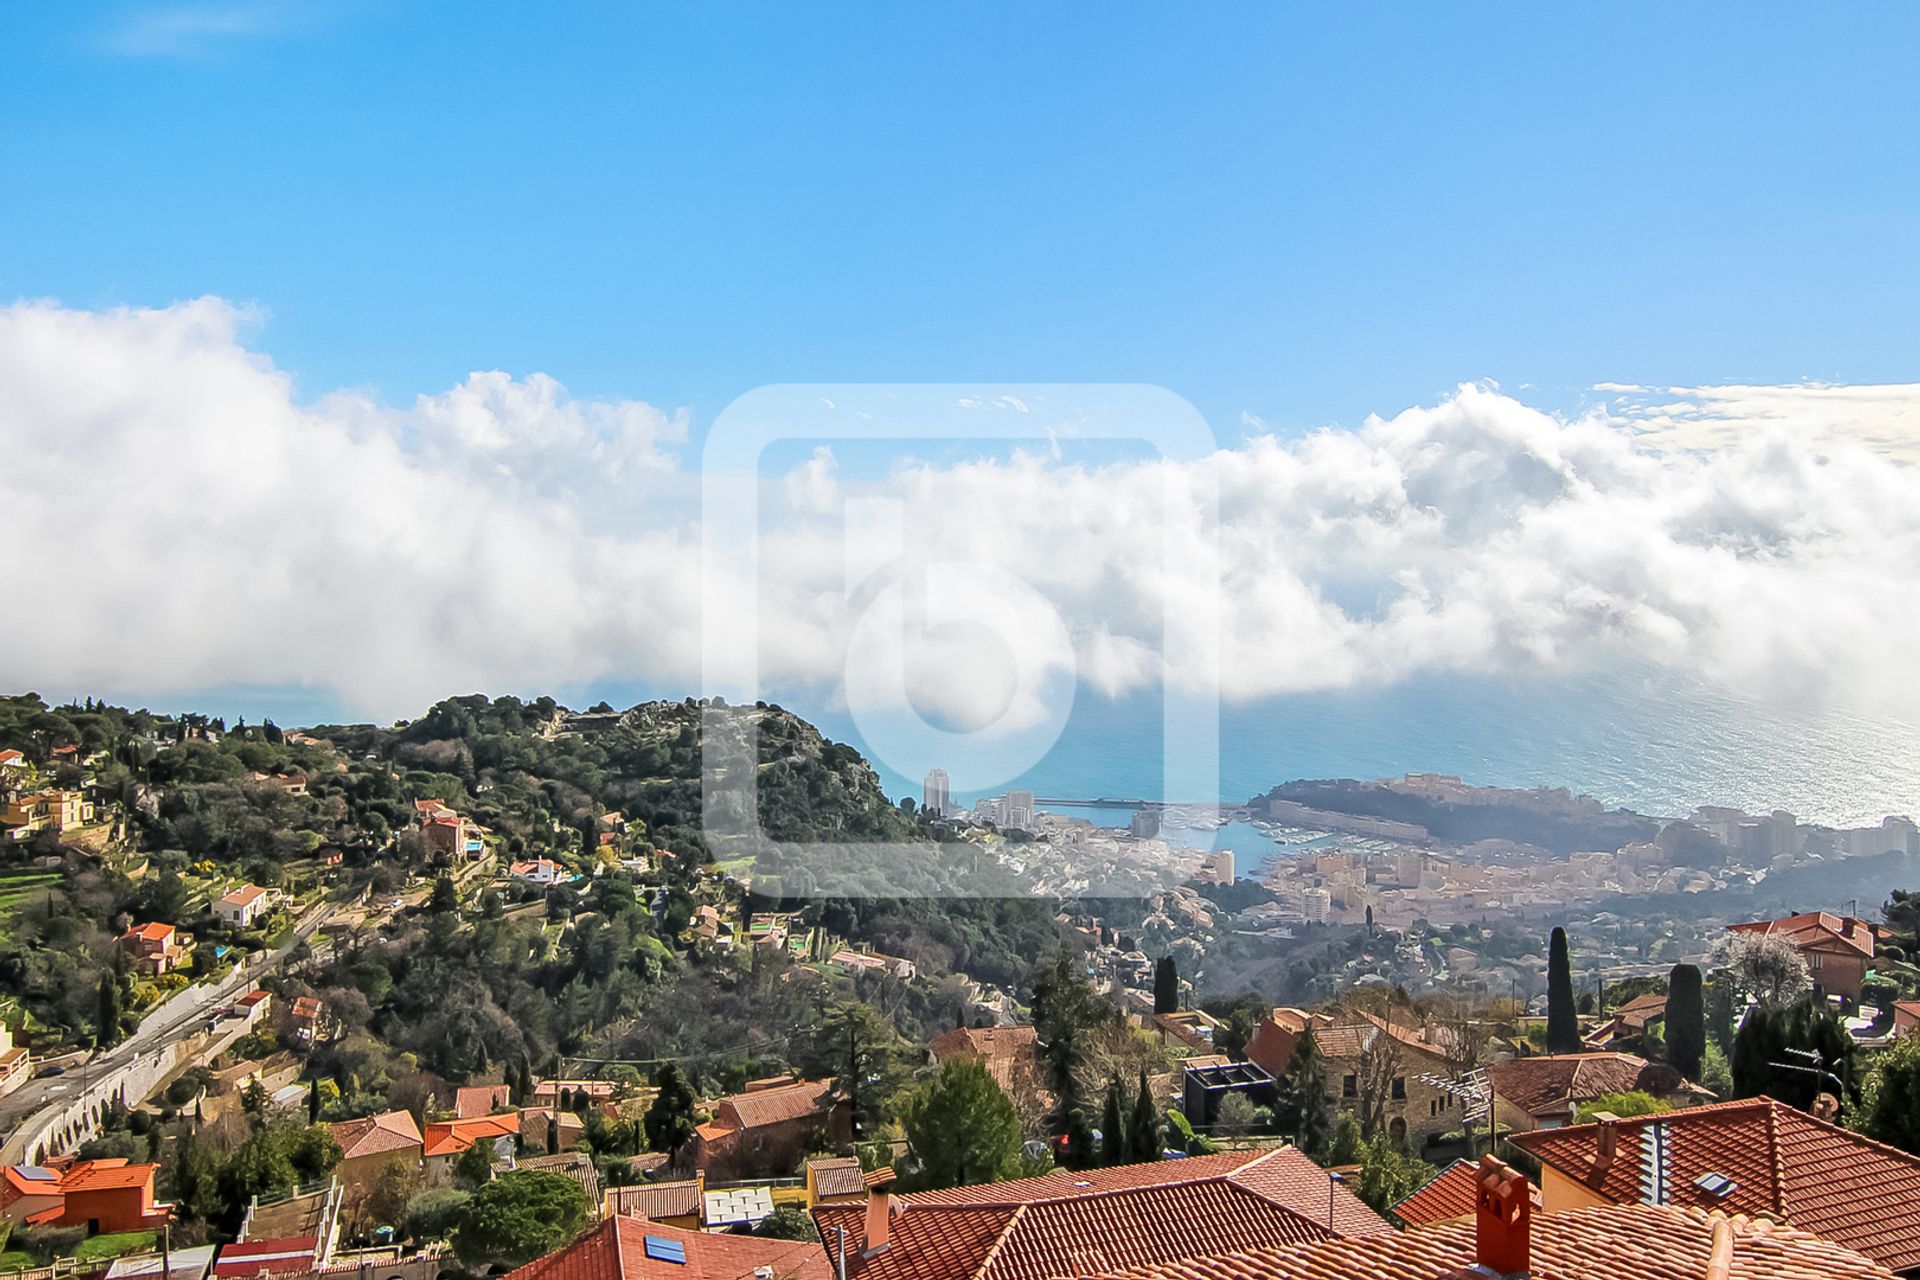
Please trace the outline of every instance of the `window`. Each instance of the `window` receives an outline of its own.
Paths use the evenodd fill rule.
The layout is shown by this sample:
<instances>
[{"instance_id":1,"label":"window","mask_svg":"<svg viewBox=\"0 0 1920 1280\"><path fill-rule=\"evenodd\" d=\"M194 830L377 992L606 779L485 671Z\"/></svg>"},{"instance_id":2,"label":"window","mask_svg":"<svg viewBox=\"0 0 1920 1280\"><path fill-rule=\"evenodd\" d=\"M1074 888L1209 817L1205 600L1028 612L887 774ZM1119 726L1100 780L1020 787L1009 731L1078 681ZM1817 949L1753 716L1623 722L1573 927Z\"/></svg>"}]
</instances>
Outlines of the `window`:
<instances>
[{"instance_id":1,"label":"window","mask_svg":"<svg viewBox=\"0 0 1920 1280\"><path fill-rule=\"evenodd\" d=\"M1406 1083L1404 1077L1394 1077L1391 1083L1391 1097L1395 1100L1406 1100Z\"/></svg>"},{"instance_id":2,"label":"window","mask_svg":"<svg viewBox=\"0 0 1920 1280\"><path fill-rule=\"evenodd\" d=\"M1430 1118L1437 1116L1439 1110L1438 1101L1435 1099L1430 1099L1429 1104L1429 1112Z\"/></svg>"},{"instance_id":3,"label":"window","mask_svg":"<svg viewBox=\"0 0 1920 1280\"><path fill-rule=\"evenodd\" d=\"M1342 1081L1342 1096L1346 1098L1356 1098L1358 1094L1357 1083L1357 1076L1353 1074L1345 1074Z\"/></svg>"},{"instance_id":4,"label":"window","mask_svg":"<svg viewBox=\"0 0 1920 1280\"><path fill-rule=\"evenodd\" d=\"M1824 957L1821 953L1815 952L1807 953L1807 960L1809 969L1818 971L1823 968L1824 961Z\"/></svg>"}]
</instances>

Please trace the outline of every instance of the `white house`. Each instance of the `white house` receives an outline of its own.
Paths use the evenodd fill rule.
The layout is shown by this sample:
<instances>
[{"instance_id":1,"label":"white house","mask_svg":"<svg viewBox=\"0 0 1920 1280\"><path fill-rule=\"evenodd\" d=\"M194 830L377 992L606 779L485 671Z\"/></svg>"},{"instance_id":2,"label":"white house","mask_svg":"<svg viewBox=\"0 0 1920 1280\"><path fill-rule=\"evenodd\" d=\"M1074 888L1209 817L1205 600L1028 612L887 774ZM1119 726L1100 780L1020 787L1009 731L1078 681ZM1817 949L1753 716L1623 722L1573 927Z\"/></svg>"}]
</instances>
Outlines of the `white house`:
<instances>
[{"instance_id":1,"label":"white house","mask_svg":"<svg viewBox=\"0 0 1920 1280\"><path fill-rule=\"evenodd\" d=\"M533 860L514 862L510 868L511 875L524 882L545 887L559 882L566 877L558 864L549 859L541 858Z\"/></svg>"},{"instance_id":2,"label":"white house","mask_svg":"<svg viewBox=\"0 0 1920 1280\"><path fill-rule=\"evenodd\" d=\"M214 905L215 916L224 922L235 927L248 927L267 911L270 905L270 892L262 887L249 884L224 894Z\"/></svg>"}]
</instances>

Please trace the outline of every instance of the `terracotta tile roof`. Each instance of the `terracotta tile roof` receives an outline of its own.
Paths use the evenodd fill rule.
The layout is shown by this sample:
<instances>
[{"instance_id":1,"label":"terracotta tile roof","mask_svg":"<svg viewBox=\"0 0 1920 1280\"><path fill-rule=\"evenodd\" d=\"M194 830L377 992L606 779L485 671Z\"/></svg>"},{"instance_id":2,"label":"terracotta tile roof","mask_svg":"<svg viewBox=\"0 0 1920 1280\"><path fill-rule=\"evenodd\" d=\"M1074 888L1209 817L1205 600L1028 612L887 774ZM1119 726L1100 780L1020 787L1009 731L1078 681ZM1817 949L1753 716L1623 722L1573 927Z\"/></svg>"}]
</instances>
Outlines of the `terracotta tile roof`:
<instances>
[{"instance_id":1,"label":"terracotta tile roof","mask_svg":"<svg viewBox=\"0 0 1920 1280\"><path fill-rule=\"evenodd\" d=\"M1664 1017L1669 997L1663 993L1649 992L1632 998L1613 1011L1613 1015L1632 1025L1642 1029L1650 1022Z\"/></svg>"},{"instance_id":2,"label":"terracotta tile roof","mask_svg":"<svg viewBox=\"0 0 1920 1280\"><path fill-rule=\"evenodd\" d=\"M1530 1280L1702 1280L1710 1274L1717 1235L1728 1243L1726 1280L1888 1280L1893 1273L1859 1254L1803 1231L1771 1222L1635 1204L1584 1208L1532 1218ZM1406 1232L1191 1259L1127 1272L1131 1280L1466 1280L1491 1274L1475 1266L1475 1224L1469 1222Z\"/></svg>"},{"instance_id":3,"label":"terracotta tile roof","mask_svg":"<svg viewBox=\"0 0 1920 1280\"><path fill-rule=\"evenodd\" d=\"M1426 1226L1475 1217L1477 1197L1478 1166L1473 1162L1462 1159L1455 1161L1440 1174L1392 1208L1392 1214L1410 1226ZM1529 1184L1535 1212L1539 1212L1540 1196L1538 1188Z\"/></svg>"},{"instance_id":4,"label":"terracotta tile roof","mask_svg":"<svg viewBox=\"0 0 1920 1280\"><path fill-rule=\"evenodd\" d=\"M424 1154L429 1157L457 1154L464 1152L476 1143L516 1135L520 1130L520 1115L515 1112L465 1120L428 1123L424 1137Z\"/></svg>"},{"instance_id":5,"label":"terracotta tile roof","mask_svg":"<svg viewBox=\"0 0 1920 1280\"><path fill-rule=\"evenodd\" d=\"M163 942L172 938L176 932L175 926L157 922L153 922L130 928L124 936L150 942Z\"/></svg>"},{"instance_id":6,"label":"terracotta tile roof","mask_svg":"<svg viewBox=\"0 0 1920 1280\"><path fill-rule=\"evenodd\" d=\"M250 905L265 896L268 892L265 888L249 884L228 892L222 896L221 901L229 905L242 907Z\"/></svg>"},{"instance_id":7,"label":"terracotta tile roof","mask_svg":"<svg viewBox=\"0 0 1920 1280\"><path fill-rule=\"evenodd\" d=\"M837 1100L835 1083L831 1080L802 1080L786 1085L767 1088L722 1097L716 1102L714 1122L720 1129L753 1128L806 1118L830 1110Z\"/></svg>"},{"instance_id":8,"label":"terracotta tile roof","mask_svg":"<svg viewBox=\"0 0 1920 1280\"><path fill-rule=\"evenodd\" d=\"M456 1088L454 1109L458 1119L470 1119L486 1116L495 1109L510 1105L512 1090L505 1084L485 1085Z\"/></svg>"},{"instance_id":9,"label":"terracotta tile roof","mask_svg":"<svg viewBox=\"0 0 1920 1280\"><path fill-rule=\"evenodd\" d=\"M812 1174L815 1193L823 1197L859 1195L864 1192L865 1186L861 1168L857 1160L841 1157L808 1160L805 1167Z\"/></svg>"},{"instance_id":10,"label":"terracotta tile roof","mask_svg":"<svg viewBox=\"0 0 1920 1280\"><path fill-rule=\"evenodd\" d=\"M1035 1027L1023 1027L957 1028L944 1033L929 1044L929 1051L937 1063L944 1063L960 1056L980 1059L1002 1089L1011 1093L1019 1086L1046 1096Z\"/></svg>"},{"instance_id":11,"label":"terracotta tile roof","mask_svg":"<svg viewBox=\"0 0 1920 1280\"><path fill-rule=\"evenodd\" d=\"M1806 912L1774 920L1740 923L1727 926L1730 932L1752 932L1785 938L1797 948L1855 952L1869 959L1874 956L1875 927L1871 922L1824 912Z\"/></svg>"},{"instance_id":12,"label":"terracotta tile roof","mask_svg":"<svg viewBox=\"0 0 1920 1280\"><path fill-rule=\"evenodd\" d=\"M641 1184L611 1188L607 1192L609 1214L644 1219L676 1217L700 1217L704 1182L698 1179Z\"/></svg>"},{"instance_id":13,"label":"terracotta tile roof","mask_svg":"<svg viewBox=\"0 0 1920 1280\"><path fill-rule=\"evenodd\" d=\"M1369 1013L1357 1013L1348 1021L1314 1029L1315 1045L1324 1057L1347 1061L1360 1058L1374 1042L1374 1038L1383 1031L1399 1042L1403 1050L1442 1063L1445 1059L1444 1049L1422 1029L1407 1027Z\"/></svg>"},{"instance_id":14,"label":"terracotta tile roof","mask_svg":"<svg viewBox=\"0 0 1920 1280\"><path fill-rule=\"evenodd\" d=\"M337 1122L331 1126L331 1136L342 1152L342 1159L350 1159L422 1148L423 1137L411 1113L403 1109L378 1115Z\"/></svg>"},{"instance_id":15,"label":"terracotta tile roof","mask_svg":"<svg viewBox=\"0 0 1920 1280\"><path fill-rule=\"evenodd\" d=\"M66 1194L109 1190L152 1187L159 1166L145 1163L135 1164L116 1157L81 1162L73 1166L60 1181L60 1191Z\"/></svg>"},{"instance_id":16,"label":"terracotta tile roof","mask_svg":"<svg viewBox=\"0 0 1920 1280\"><path fill-rule=\"evenodd\" d=\"M1901 1270L1920 1266L1920 1158L1878 1143L1770 1099L1758 1098L1618 1121L1616 1158L1596 1171L1598 1124L1510 1135L1512 1144L1616 1204L1645 1200L1643 1181L1652 1182L1651 1162L1642 1158L1660 1140L1666 1144L1664 1201L1682 1205L1705 1205L1709 1199L1694 1181L1712 1172L1731 1177L1738 1186L1718 1203L1730 1212L1772 1214Z\"/></svg>"},{"instance_id":17,"label":"terracotta tile roof","mask_svg":"<svg viewBox=\"0 0 1920 1280\"><path fill-rule=\"evenodd\" d=\"M1609 1094L1641 1090L1660 1098L1685 1088L1687 1082L1675 1068L1625 1053L1599 1052L1522 1057L1505 1060L1488 1068L1494 1091L1501 1099L1538 1119L1570 1118L1581 1103Z\"/></svg>"},{"instance_id":18,"label":"terracotta tile roof","mask_svg":"<svg viewBox=\"0 0 1920 1280\"><path fill-rule=\"evenodd\" d=\"M1329 1185L1326 1173L1295 1150L1243 1152L1078 1172L1062 1171L1036 1178L895 1196L888 1248L849 1269L864 1280L1041 1280L1065 1274L1126 1269L1203 1253L1295 1243L1325 1238ZM1389 1231L1386 1223L1342 1187L1334 1188L1334 1226L1340 1234ZM852 1241L864 1241L865 1206L822 1206L814 1214L822 1228L844 1228Z\"/></svg>"},{"instance_id":19,"label":"terracotta tile roof","mask_svg":"<svg viewBox=\"0 0 1920 1280\"><path fill-rule=\"evenodd\" d=\"M800 1242L688 1230L626 1217L614 1217L566 1248L509 1273L510 1280L753 1280L763 1267L769 1270L774 1280L834 1280L825 1249L817 1242ZM649 1256L648 1239L677 1244L685 1259L683 1263Z\"/></svg>"}]
</instances>

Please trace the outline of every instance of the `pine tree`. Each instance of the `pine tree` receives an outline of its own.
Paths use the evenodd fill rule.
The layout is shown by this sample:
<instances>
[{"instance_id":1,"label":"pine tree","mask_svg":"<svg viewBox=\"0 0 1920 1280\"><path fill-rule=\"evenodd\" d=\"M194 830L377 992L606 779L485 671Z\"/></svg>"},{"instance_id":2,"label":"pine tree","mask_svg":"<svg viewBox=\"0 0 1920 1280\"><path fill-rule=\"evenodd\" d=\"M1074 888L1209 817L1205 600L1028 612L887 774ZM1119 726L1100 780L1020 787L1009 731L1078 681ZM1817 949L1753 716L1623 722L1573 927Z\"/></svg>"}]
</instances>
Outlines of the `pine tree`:
<instances>
[{"instance_id":1,"label":"pine tree","mask_svg":"<svg viewBox=\"0 0 1920 1280\"><path fill-rule=\"evenodd\" d=\"M1106 1094L1102 1118L1102 1154L1106 1165L1116 1165L1128 1163L1127 1137L1124 1128L1120 1081L1117 1076L1111 1076Z\"/></svg>"},{"instance_id":2,"label":"pine tree","mask_svg":"<svg viewBox=\"0 0 1920 1280\"><path fill-rule=\"evenodd\" d=\"M1179 996L1177 968L1173 957L1169 955L1161 958L1156 965L1154 979L1154 1013L1165 1014L1177 1012L1179 1008Z\"/></svg>"},{"instance_id":3,"label":"pine tree","mask_svg":"<svg viewBox=\"0 0 1920 1280\"><path fill-rule=\"evenodd\" d=\"M1159 1112L1152 1095L1147 1072L1143 1065L1139 1072L1138 1089L1128 1123L1128 1142L1131 1159L1135 1161L1150 1161L1159 1158L1161 1146L1159 1135L1161 1124Z\"/></svg>"},{"instance_id":4,"label":"pine tree","mask_svg":"<svg viewBox=\"0 0 1920 1280\"><path fill-rule=\"evenodd\" d=\"M318 1076L310 1080L307 1101L307 1107L309 1124L315 1124L320 1120L321 1104Z\"/></svg>"},{"instance_id":5,"label":"pine tree","mask_svg":"<svg viewBox=\"0 0 1920 1280\"><path fill-rule=\"evenodd\" d=\"M650 1149L668 1154L670 1162L677 1162L678 1151L694 1134L695 1099L692 1088L683 1080L675 1063L666 1063L655 1076L657 1095L643 1122Z\"/></svg>"},{"instance_id":6,"label":"pine tree","mask_svg":"<svg viewBox=\"0 0 1920 1280\"><path fill-rule=\"evenodd\" d=\"M1670 972L1668 1000L1664 1017L1665 1037L1669 1062L1689 1080L1698 1080L1703 1066L1706 1043L1705 1011L1701 971L1696 966L1684 963L1675 965Z\"/></svg>"},{"instance_id":7,"label":"pine tree","mask_svg":"<svg viewBox=\"0 0 1920 1280\"><path fill-rule=\"evenodd\" d=\"M1577 1014L1575 1009L1568 941L1564 928L1555 926L1551 934L1549 959L1547 1044L1548 1052L1554 1054L1577 1053L1581 1047Z\"/></svg>"},{"instance_id":8,"label":"pine tree","mask_svg":"<svg viewBox=\"0 0 1920 1280\"><path fill-rule=\"evenodd\" d=\"M1333 1138L1333 1113L1327 1090L1325 1067L1312 1030L1307 1028L1297 1043L1283 1083L1284 1122L1292 1129L1296 1146L1316 1158L1326 1151Z\"/></svg>"}]
</instances>

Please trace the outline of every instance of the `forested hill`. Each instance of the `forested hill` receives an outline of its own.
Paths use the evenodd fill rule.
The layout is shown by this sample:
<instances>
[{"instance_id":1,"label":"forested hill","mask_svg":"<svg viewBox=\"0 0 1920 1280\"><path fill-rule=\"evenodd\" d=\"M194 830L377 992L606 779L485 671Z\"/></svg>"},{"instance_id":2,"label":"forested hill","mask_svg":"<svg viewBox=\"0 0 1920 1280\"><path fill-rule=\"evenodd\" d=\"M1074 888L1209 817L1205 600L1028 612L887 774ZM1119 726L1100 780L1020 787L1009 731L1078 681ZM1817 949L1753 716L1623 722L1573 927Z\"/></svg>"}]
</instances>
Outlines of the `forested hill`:
<instances>
[{"instance_id":1,"label":"forested hill","mask_svg":"<svg viewBox=\"0 0 1920 1280\"><path fill-rule=\"evenodd\" d=\"M1374 782L1343 780L1300 780L1282 784L1256 800L1277 799L1327 811L1407 823L1422 827L1439 840L1461 844L1490 839L1503 839L1532 845L1564 855L1585 850L1614 850L1633 842L1651 840L1660 830L1660 822L1623 809L1603 810L1597 805L1568 805L1558 810L1512 803L1457 803L1411 793Z\"/></svg>"},{"instance_id":2,"label":"forested hill","mask_svg":"<svg viewBox=\"0 0 1920 1280\"><path fill-rule=\"evenodd\" d=\"M319 726L307 731L356 759L386 762L403 771L412 792L439 798L497 831L514 853L548 842L553 822L578 830L613 810L645 825L649 843L704 861L710 856L751 854L754 850L709 850L701 825L701 753L707 724L716 721L738 735L751 726L758 738L760 826L770 841L902 841L926 838L917 820L886 798L873 771L855 748L827 740L812 724L773 704L730 707L721 701L646 702L621 713L603 705L575 714L545 696L531 701L474 695L443 700L414 722L386 730L367 726Z\"/></svg>"}]
</instances>

